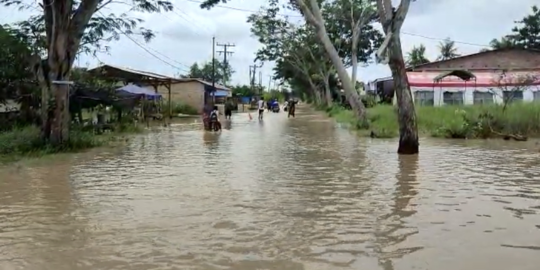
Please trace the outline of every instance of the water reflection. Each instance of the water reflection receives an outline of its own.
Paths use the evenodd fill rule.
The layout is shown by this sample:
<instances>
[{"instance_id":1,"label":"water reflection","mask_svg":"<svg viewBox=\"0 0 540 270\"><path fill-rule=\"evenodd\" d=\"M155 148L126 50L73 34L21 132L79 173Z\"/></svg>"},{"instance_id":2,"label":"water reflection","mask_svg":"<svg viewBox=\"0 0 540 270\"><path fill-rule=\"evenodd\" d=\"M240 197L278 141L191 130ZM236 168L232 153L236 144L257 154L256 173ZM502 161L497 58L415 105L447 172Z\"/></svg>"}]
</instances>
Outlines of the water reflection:
<instances>
[{"instance_id":1,"label":"water reflection","mask_svg":"<svg viewBox=\"0 0 540 270\"><path fill-rule=\"evenodd\" d=\"M262 123L243 114L233 115L230 130L214 133L200 131L200 124L180 121L158 131L134 137L120 150L107 149L90 155L77 155L66 161L27 165L0 171L0 269L135 269L369 269L506 270L517 266L521 270L536 270L540 263L537 238L533 237L540 229L540 169L536 165L539 153L519 144L460 141L423 140L420 156L396 156L396 140L361 140L347 130L340 129L319 113L299 108L295 119L287 119L286 114L266 114Z\"/></svg>"},{"instance_id":2,"label":"water reflection","mask_svg":"<svg viewBox=\"0 0 540 270\"><path fill-rule=\"evenodd\" d=\"M416 213L415 205L411 205L411 202L418 193L416 189L417 181L417 174L419 158L417 155L409 156L397 156L399 169L396 175L396 181L395 190L393 196L394 203L390 213L380 217L382 226L385 229L377 234L377 240L379 248L379 263L383 270L395 270L393 260L401 258L406 255L422 249L422 246L417 246L403 245L408 237L418 233L418 228L408 225L407 219Z\"/></svg>"}]
</instances>

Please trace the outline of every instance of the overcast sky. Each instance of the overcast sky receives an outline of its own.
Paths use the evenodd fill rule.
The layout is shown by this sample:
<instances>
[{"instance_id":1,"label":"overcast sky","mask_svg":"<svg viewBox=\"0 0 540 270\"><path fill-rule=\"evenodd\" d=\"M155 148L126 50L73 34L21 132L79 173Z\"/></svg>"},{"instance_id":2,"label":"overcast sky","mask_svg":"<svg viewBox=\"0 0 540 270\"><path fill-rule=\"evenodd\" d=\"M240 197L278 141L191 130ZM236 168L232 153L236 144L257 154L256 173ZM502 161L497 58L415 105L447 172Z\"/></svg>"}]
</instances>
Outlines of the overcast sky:
<instances>
[{"instance_id":1,"label":"overcast sky","mask_svg":"<svg viewBox=\"0 0 540 270\"><path fill-rule=\"evenodd\" d=\"M266 4L265 0L230 0L228 4L209 10L200 10L198 1L184 0L172 0L176 11L163 14L144 14L136 15L145 20L143 26L157 32L156 38L149 43L144 43L140 37L132 36L135 40L144 46L152 55L124 36L118 41L110 44L112 49L109 54L98 55L98 59L91 57L82 57L77 64L83 66L95 67L101 61L108 64L129 67L168 75L185 74L188 67L195 62L203 62L211 59L213 35L218 43L235 43L234 54L228 58L234 69L233 83L249 83L249 65L253 64L254 54L260 46L255 38L251 38L250 26L245 20L250 14ZM415 45L424 44L427 49L427 55L430 60L435 60L438 52L437 46L442 39L449 37L457 42L459 53L468 54L477 52L489 43L491 39L500 37L510 32L514 21L520 19L530 12L532 5L539 0L418 0L413 3L402 30L402 45L405 53ZM372 65L358 69L358 80L367 81L390 75L390 71L386 65ZM15 8L1 7L0 20L2 24L22 20L38 10L19 11ZM268 84L272 63L266 63L262 69L264 85ZM124 6L114 6L104 13L114 11L118 14L126 10ZM296 15L287 10L286 15Z\"/></svg>"}]
</instances>

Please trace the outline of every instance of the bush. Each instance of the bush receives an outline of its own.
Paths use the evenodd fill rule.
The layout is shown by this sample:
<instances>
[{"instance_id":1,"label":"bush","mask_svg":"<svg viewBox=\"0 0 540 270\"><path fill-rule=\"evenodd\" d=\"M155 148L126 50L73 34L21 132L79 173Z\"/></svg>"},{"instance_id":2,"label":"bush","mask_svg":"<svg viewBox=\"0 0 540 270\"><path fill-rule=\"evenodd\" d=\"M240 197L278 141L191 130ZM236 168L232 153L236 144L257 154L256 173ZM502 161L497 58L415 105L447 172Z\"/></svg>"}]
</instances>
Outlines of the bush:
<instances>
[{"instance_id":1,"label":"bush","mask_svg":"<svg viewBox=\"0 0 540 270\"><path fill-rule=\"evenodd\" d=\"M59 152L80 150L100 146L105 142L92 133L90 132L85 132L77 129L70 131L70 140L64 144L57 146L53 146L40 139L40 128L36 126L28 126L23 128L17 128L8 132L0 133L0 155L25 154L38 153L42 154Z\"/></svg>"},{"instance_id":2,"label":"bush","mask_svg":"<svg viewBox=\"0 0 540 270\"><path fill-rule=\"evenodd\" d=\"M366 108L371 108L377 105L377 101L375 96L373 95L362 95L361 98L362 103L363 103Z\"/></svg>"},{"instance_id":3,"label":"bush","mask_svg":"<svg viewBox=\"0 0 540 270\"><path fill-rule=\"evenodd\" d=\"M172 102L171 106L172 108L172 114L175 115L182 114L193 115L197 115L199 111L195 108L189 105L179 102ZM164 107L163 105L163 110L164 114L168 115L169 111L168 102L166 101Z\"/></svg>"}]
</instances>

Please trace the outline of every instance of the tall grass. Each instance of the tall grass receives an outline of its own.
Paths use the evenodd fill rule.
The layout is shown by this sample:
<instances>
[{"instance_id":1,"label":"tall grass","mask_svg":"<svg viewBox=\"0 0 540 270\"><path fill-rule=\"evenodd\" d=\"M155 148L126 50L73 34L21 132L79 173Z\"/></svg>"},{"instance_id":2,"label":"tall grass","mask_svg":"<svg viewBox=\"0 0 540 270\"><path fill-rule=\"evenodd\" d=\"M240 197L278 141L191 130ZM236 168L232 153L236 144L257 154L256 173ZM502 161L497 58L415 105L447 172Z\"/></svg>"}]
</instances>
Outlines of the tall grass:
<instances>
[{"instance_id":1,"label":"tall grass","mask_svg":"<svg viewBox=\"0 0 540 270\"><path fill-rule=\"evenodd\" d=\"M418 129L421 134L435 137L456 138L488 138L496 135L507 134L527 136L540 136L540 103L516 103L508 106L504 112L501 105L492 105L446 106L438 107L420 106L416 107ZM397 107L389 105L380 105L368 109L369 133L378 137L398 137ZM339 122L346 123L353 127L357 127L357 122L352 112L339 107L334 107L326 111Z\"/></svg>"},{"instance_id":2,"label":"tall grass","mask_svg":"<svg viewBox=\"0 0 540 270\"><path fill-rule=\"evenodd\" d=\"M15 160L21 157L28 156L39 156L56 153L65 152L74 152L97 147L104 146L119 139L120 134L134 133L141 132L142 128L133 124L121 123L114 127L114 132L98 135L94 131L94 129L85 130L74 126L70 131L70 136L68 141L60 145L53 145L42 140L40 136L40 128L36 126L28 126L17 128L7 132L0 133L0 161L8 161Z\"/></svg>"},{"instance_id":3,"label":"tall grass","mask_svg":"<svg viewBox=\"0 0 540 270\"><path fill-rule=\"evenodd\" d=\"M198 110L192 106L179 102L171 102L172 112L173 115L183 114L190 115L196 115L198 114ZM167 101L166 101L162 109L163 113L165 114L169 114L169 106Z\"/></svg>"}]
</instances>

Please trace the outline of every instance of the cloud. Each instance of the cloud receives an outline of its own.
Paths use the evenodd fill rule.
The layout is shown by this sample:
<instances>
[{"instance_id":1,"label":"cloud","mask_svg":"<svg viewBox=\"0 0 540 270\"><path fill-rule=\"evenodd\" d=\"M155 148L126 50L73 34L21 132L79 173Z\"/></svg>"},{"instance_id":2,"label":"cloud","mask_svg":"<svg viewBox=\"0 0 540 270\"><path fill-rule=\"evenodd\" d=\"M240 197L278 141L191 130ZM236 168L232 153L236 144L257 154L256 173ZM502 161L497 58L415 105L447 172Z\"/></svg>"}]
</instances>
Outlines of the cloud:
<instances>
[{"instance_id":1,"label":"cloud","mask_svg":"<svg viewBox=\"0 0 540 270\"><path fill-rule=\"evenodd\" d=\"M190 65L195 62L202 62L210 60L212 55L212 36L216 36L216 41L222 43L234 43L233 54L228 60L236 71L233 77L233 83L248 83L249 65L253 64L254 54L260 46L255 38L251 37L250 26L246 21L251 11L256 11L268 1L262 0L232 0L227 3L209 10L200 10L198 1L186 0L173 0L175 11L161 14L133 14L145 20L144 26L157 32L156 38L147 44L138 36L132 37L135 42L125 37L119 41L109 44L112 48L110 54L98 55L99 60L92 57L83 57L78 64L94 66L100 61L107 63L165 74L172 75L185 73ZM402 31L402 46L405 53L415 46L421 44L426 45L428 58L434 60L438 53L437 44L443 39L448 37L456 41L460 54L468 54L477 52L493 38L498 38L509 33L515 21L520 19L530 12L530 8L537 0L512 1L508 0L436 0L420 0L413 2ZM390 75L388 66L377 65L359 68L358 78L365 81ZM3 8L0 12L0 23L9 23L24 19L37 10L18 11L14 8ZM273 66L273 63L266 63L262 69L265 86ZM125 6L121 8L115 6L107 11L126 10ZM290 10L283 13L291 14Z\"/></svg>"}]
</instances>

